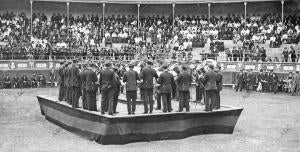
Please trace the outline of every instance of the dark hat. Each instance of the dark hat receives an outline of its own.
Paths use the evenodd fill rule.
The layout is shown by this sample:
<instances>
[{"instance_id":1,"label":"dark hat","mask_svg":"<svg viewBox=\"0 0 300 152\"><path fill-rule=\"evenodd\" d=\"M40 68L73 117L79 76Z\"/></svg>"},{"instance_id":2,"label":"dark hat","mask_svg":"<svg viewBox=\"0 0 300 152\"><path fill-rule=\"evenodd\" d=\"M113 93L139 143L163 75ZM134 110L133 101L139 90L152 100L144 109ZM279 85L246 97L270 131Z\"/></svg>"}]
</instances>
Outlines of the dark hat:
<instances>
[{"instance_id":1,"label":"dark hat","mask_svg":"<svg viewBox=\"0 0 300 152\"><path fill-rule=\"evenodd\" d=\"M187 68L188 70L188 66L185 64L183 64L182 67L182 69L186 70Z\"/></svg>"},{"instance_id":2,"label":"dark hat","mask_svg":"<svg viewBox=\"0 0 300 152\"><path fill-rule=\"evenodd\" d=\"M104 64L106 67L110 67L111 65L111 63L110 62L107 62Z\"/></svg>"},{"instance_id":3,"label":"dark hat","mask_svg":"<svg viewBox=\"0 0 300 152\"><path fill-rule=\"evenodd\" d=\"M148 60L147 63L148 65L152 65L154 63L152 61Z\"/></svg>"},{"instance_id":4,"label":"dark hat","mask_svg":"<svg viewBox=\"0 0 300 152\"><path fill-rule=\"evenodd\" d=\"M260 69L260 72L263 72L263 69Z\"/></svg>"},{"instance_id":5,"label":"dark hat","mask_svg":"<svg viewBox=\"0 0 300 152\"><path fill-rule=\"evenodd\" d=\"M66 62L63 61L58 62L60 63L60 65L64 64Z\"/></svg>"},{"instance_id":6,"label":"dark hat","mask_svg":"<svg viewBox=\"0 0 300 152\"><path fill-rule=\"evenodd\" d=\"M163 64L162 68L164 69L168 69L168 64Z\"/></svg>"},{"instance_id":7,"label":"dark hat","mask_svg":"<svg viewBox=\"0 0 300 152\"><path fill-rule=\"evenodd\" d=\"M134 68L134 64L131 63L127 66L129 66L129 68Z\"/></svg>"},{"instance_id":8,"label":"dark hat","mask_svg":"<svg viewBox=\"0 0 300 152\"><path fill-rule=\"evenodd\" d=\"M208 65L208 68L213 69L214 69L214 66L212 65Z\"/></svg>"}]
</instances>

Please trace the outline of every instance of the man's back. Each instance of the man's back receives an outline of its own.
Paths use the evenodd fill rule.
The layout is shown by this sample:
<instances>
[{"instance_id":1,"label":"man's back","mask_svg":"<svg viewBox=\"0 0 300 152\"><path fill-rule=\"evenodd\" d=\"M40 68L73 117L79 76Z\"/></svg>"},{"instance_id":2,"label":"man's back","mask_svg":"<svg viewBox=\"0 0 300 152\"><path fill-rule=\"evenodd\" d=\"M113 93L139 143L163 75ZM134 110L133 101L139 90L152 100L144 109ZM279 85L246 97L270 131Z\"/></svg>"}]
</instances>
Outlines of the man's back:
<instances>
[{"instance_id":1,"label":"man's back","mask_svg":"<svg viewBox=\"0 0 300 152\"><path fill-rule=\"evenodd\" d=\"M174 83L174 79L172 74L166 71L162 73L161 73L160 77L158 79L158 83L161 84L161 93L171 93L172 91L172 86Z\"/></svg>"},{"instance_id":2,"label":"man's back","mask_svg":"<svg viewBox=\"0 0 300 152\"><path fill-rule=\"evenodd\" d=\"M139 80L138 73L135 71L131 69L127 71L124 74L123 82L127 82L126 85L126 91L133 91L137 90L137 80Z\"/></svg>"},{"instance_id":3,"label":"man's back","mask_svg":"<svg viewBox=\"0 0 300 152\"><path fill-rule=\"evenodd\" d=\"M213 71L210 71L206 72L206 73L204 77L204 80L205 90L217 90L217 86L216 81L217 83L217 77L215 72Z\"/></svg>"},{"instance_id":4,"label":"man's back","mask_svg":"<svg viewBox=\"0 0 300 152\"><path fill-rule=\"evenodd\" d=\"M85 80L85 89L88 91L96 91L96 88L97 76L95 72L91 70L85 70L83 74L84 75L83 77Z\"/></svg>"},{"instance_id":5,"label":"man's back","mask_svg":"<svg viewBox=\"0 0 300 152\"><path fill-rule=\"evenodd\" d=\"M189 72L185 70L186 71L184 71L181 73L179 75L177 79L177 82L179 91L189 91L190 86L192 82L193 81L192 76Z\"/></svg>"},{"instance_id":6,"label":"man's back","mask_svg":"<svg viewBox=\"0 0 300 152\"><path fill-rule=\"evenodd\" d=\"M71 67L69 73L70 71L70 86L80 87L81 83L79 72L79 68L75 66L73 66Z\"/></svg>"},{"instance_id":7,"label":"man's back","mask_svg":"<svg viewBox=\"0 0 300 152\"><path fill-rule=\"evenodd\" d=\"M154 87L153 82L153 78L156 78L157 80L158 76L156 72L153 68L149 67L145 67L141 72L140 76L143 81L141 88L146 89L152 89Z\"/></svg>"}]
</instances>

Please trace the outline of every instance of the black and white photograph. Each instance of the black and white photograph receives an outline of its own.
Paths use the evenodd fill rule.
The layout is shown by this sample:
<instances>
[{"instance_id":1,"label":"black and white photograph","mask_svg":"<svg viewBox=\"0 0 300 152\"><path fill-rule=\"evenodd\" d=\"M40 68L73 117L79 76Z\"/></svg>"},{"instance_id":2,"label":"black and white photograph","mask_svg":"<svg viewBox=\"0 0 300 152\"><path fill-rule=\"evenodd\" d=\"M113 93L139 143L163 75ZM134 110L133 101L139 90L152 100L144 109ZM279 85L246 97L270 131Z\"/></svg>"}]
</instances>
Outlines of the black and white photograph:
<instances>
[{"instance_id":1,"label":"black and white photograph","mask_svg":"<svg viewBox=\"0 0 300 152\"><path fill-rule=\"evenodd\" d=\"M0 152L300 152L300 0L0 0Z\"/></svg>"}]
</instances>

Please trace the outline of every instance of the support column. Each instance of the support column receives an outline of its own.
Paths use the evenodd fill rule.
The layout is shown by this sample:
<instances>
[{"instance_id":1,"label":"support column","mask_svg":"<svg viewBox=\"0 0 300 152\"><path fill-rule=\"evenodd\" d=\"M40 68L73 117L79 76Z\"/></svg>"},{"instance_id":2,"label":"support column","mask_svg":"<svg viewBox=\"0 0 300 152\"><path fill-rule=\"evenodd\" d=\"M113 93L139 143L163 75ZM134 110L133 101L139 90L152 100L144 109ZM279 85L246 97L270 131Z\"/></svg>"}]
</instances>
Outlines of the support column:
<instances>
[{"instance_id":1,"label":"support column","mask_svg":"<svg viewBox=\"0 0 300 152\"><path fill-rule=\"evenodd\" d=\"M30 34L32 38L33 26L33 18L32 20L33 14L33 0L30 0L30 5L31 9L30 7L31 11L31 19L30 24L31 28L29 29L31 29Z\"/></svg>"},{"instance_id":2,"label":"support column","mask_svg":"<svg viewBox=\"0 0 300 152\"><path fill-rule=\"evenodd\" d=\"M176 4L174 2L172 5L173 13L172 11L173 18L172 27L174 32L175 22L175 8Z\"/></svg>"},{"instance_id":3,"label":"support column","mask_svg":"<svg viewBox=\"0 0 300 152\"><path fill-rule=\"evenodd\" d=\"M281 0L282 8L281 17L281 21L283 24L284 20L284 0Z\"/></svg>"},{"instance_id":4,"label":"support column","mask_svg":"<svg viewBox=\"0 0 300 152\"><path fill-rule=\"evenodd\" d=\"M244 2L244 11L245 21L246 23L247 15L247 2Z\"/></svg>"},{"instance_id":5,"label":"support column","mask_svg":"<svg viewBox=\"0 0 300 152\"><path fill-rule=\"evenodd\" d=\"M102 22L104 23L102 23L103 27L103 37L105 37L105 3L102 4L103 8L102 7L103 11L102 14L103 20Z\"/></svg>"},{"instance_id":6,"label":"support column","mask_svg":"<svg viewBox=\"0 0 300 152\"><path fill-rule=\"evenodd\" d=\"M211 14L210 10L211 6L211 3L208 3L208 22L210 25L210 18Z\"/></svg>"},{"instance_id":7,"label":"support column","mask_svg":"<svg viewBox=\"0 0 300 152\"><path fill-rule=\"evenodd\" d=\"M70 3L68 1L67 4L67 27L69 27L69 15L70 15L69 11L69 7Z\"/></svg>"},{"instance_id":8,"label":"support column","mask_svg":"<svg viewBox=\"0 0 300 152\"><path fill-rule=\"evenodd\" d=\"M138 10L137 21L137 25L138 35L139 37L140 30L139 32L140 26L139 27L140 21L140 4L137 4Z\"/></svg>"}]
</instances>

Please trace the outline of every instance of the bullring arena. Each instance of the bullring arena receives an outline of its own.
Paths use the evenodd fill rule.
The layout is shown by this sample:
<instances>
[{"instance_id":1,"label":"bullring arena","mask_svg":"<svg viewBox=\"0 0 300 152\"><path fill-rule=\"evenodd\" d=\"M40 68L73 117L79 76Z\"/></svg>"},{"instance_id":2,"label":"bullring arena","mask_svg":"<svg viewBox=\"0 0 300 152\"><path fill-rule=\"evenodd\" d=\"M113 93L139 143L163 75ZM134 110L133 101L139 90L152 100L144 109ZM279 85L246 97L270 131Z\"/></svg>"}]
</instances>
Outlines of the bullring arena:
<instances>
[{"instance_id":1,"label":"bullring arena","mask_svg":"<svg viewBox=\"0 0 300 152\"><path fill-rule=\"evenodd\" d=\"M285 151L294 152L300 151L299 133L300 79L300 2L296 0L206 0L202 1L186 0L167 0L163 1L153 0L142 1L108 0L0 0L0 151L8 152L23 151L178 151L199 151L216 152L231 151L264 152L270 151L281 152Z\"/></svg>"}]
</instances>

